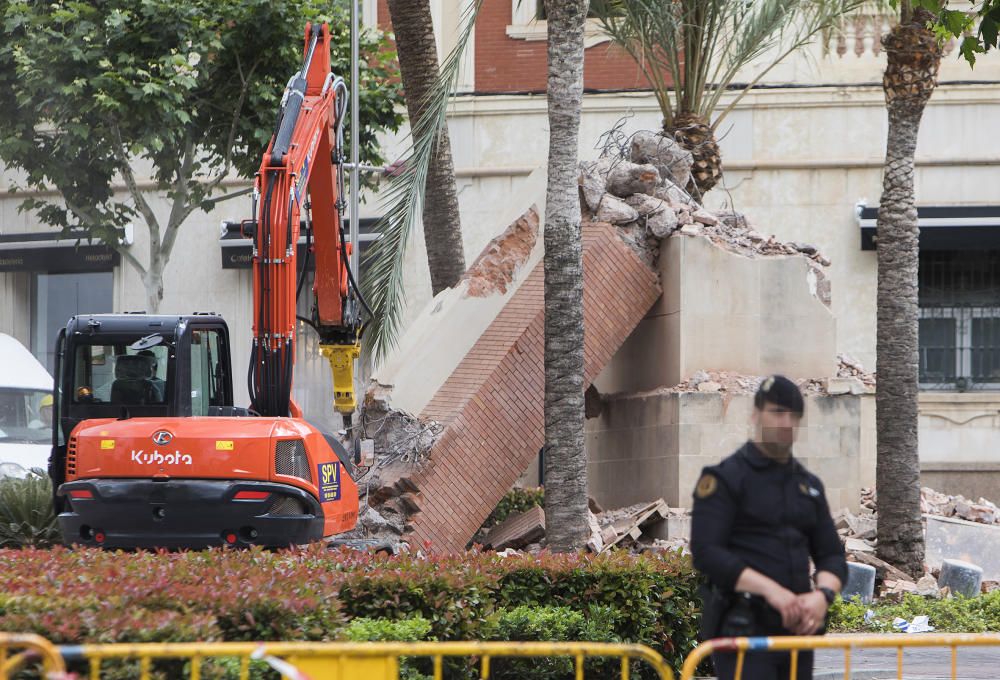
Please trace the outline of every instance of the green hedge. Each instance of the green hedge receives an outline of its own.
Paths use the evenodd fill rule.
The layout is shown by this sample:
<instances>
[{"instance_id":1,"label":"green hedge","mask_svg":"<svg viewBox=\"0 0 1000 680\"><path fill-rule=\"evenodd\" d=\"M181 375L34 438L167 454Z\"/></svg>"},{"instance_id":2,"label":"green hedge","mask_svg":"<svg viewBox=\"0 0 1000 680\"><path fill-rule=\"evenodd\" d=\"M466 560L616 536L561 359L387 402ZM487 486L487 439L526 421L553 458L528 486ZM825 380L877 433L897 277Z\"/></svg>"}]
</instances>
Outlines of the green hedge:
<instances>
[{"instance_id":1,"label":"green hedge","mask_svg":"<svg viewBox=\"0 0 1000 680\"><path fill-rule=\"evenodd\" d=\"M938 599L908 593L897 602L886 600L868 605L864 605L857 601L846 602L839 599L831 609L830 629L834 632L883 633L899 632L891 625L896 617L911 621L915 616L924 615L929 616L929 623L939 633L979 633L1000 631L1000 591L993 592L974 598L957 597ZM872 612L866 622L866 615L868 611Z\"/></svg>"},{"instance_id":2,"label":"green hedge","mask_svg":"<svg viewBox=\"0 0 1000 680\"><path fill-rule=\"evenodd\" d=\"M307 549L277 552L216 550L197 553L115 553L92 550L0 550L0 631L35 632L57 643L148 641L218 641L370 639L503 640L553 639L639 642L653 647L677 667L694 644L699 605L695 593L697 577L687 558L675 553L635 556L623 553L600 555L518 555L505 558L480 552L421 558L332 551L316 546ZM537 677L562 677L564 668L556 664ZM417 662L406 667L416 678L424 667ZM461 676L462 663L449 665L450 675Z\"/></svg>"}]
</instances>

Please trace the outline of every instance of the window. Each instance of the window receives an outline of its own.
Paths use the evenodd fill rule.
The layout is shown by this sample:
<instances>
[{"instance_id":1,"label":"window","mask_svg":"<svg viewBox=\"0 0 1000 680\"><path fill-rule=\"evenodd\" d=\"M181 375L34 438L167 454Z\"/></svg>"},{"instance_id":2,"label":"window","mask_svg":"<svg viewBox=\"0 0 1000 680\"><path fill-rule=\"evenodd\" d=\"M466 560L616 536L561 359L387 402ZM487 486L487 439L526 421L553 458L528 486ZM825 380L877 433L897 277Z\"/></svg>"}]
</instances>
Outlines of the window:
<instances>
[{"instance_id":1,"label":"window","mask_svg":"<svg viewBox=\"0 0 1000 680\"><path fill-rule=\"evenodd\" d=\"M919 336L920 383L924 389L1000 389L1000 251L929 251L920 253L919 295L920 305Z\"/></svg>"},{"instance_id":2,"label":"window","mask_svg":"<svg viewBox=\"0 0 1000 680\"><path fill-rule=\"evenodd\" d=\"M508 37L527 41L539 41L547 39L547 24L543 0L512 0L511 24L506 27L506 33ZM585 49L609 41L610 37L602 30L599 21L592 10L588 10L588 17L585 28L584 43Z\"/></svg>"},{"instance_id":3,"label":"window","mask_svg":"<svg viewBox=\"0 0 1000 680\"><path fill-rule=\"evenodd\" d=\"M192 416L209 416L209 406L225 406L225 369L220 351L219 331L207 329L194 329L191 338L191 388Z\"/></svg>"},{"instance_id":4,"label":"window","mask_svg":"<svg viewBox=\"0 0 1000 680\"><path fill-rule=\"evenodd\" d=\"M51 374L54 370L54 359L55 341L59 331L70 317L79 314L92 314L112 312L113 276L112 272L93 272L89 273L53 274L40 273L34 276L32 352Z\"/></svg>"},{"instance_id":5,"label":"window","mask_svg":"<svg viewBox=\"0 0 1000 680\"><path fill-rule=\"evenodd\" d=\"M106 404L127 406L146 405L163 405L167 403L168 385L166 380L169 348L163 344L136 351L125 342L118 344L82 344L77 346L74 367L72 399L74 403L89 404Z\"/></svg>"},{"instance_id":6,"label":"window","mask_svg":"<svg viewBox=\"0 0 1000 680\"><path fill-rule=\"evenodd\" d=\"M38 390L10 388L0 389L0 444L19 443L45 444L51 441L51 392Z\"/></svg>"}]
</instances>

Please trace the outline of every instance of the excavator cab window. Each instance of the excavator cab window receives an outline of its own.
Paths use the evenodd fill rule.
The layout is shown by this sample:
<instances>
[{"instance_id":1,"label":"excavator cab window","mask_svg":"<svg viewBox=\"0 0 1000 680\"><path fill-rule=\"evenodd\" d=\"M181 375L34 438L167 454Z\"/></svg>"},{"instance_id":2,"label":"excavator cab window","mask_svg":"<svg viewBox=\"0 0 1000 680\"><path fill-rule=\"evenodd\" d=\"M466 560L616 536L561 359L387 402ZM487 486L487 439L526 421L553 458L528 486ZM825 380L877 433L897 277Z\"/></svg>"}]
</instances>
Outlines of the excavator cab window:
<instances>
[{"instance_id":1,"label":"excavator cab window","mask_svg":"<svg viewBox=\"0 0 1000 680\"><path fill-rule=\"evenodd\" d=\"M122 344L78 344L74 365L73 390L71 396L74 404L104 404L118 406L160 406L166 404L168 392L167 371L169 347L162 344L136 351L131 345Z\"/></svg>"},{"instance_id":2,"label":"excavator cab window","mask_svg":"<svg viewBox=\"0 0 1000 680\"><path fill-rule=\"evenodd\" d=\"M191 333L191 385L192 415L205 416L210 414L210 406L226 406L225 383L226 371L222 362L223 356L220 350L220 332L213 329L194 329Z\"/></svg>"}]
</instances>

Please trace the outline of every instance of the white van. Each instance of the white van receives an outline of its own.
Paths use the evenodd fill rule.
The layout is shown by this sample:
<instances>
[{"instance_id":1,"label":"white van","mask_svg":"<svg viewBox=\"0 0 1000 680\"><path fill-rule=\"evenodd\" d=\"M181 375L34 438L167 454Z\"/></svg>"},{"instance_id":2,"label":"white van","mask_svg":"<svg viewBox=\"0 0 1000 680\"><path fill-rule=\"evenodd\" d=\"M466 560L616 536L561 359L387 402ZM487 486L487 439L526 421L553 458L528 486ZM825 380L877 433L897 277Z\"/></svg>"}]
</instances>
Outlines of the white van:
<instances>
[{"instance_id":1,"label":"white van","mask_svg":"<svg viewBox=\"0 0 1000 680\"><path fill-rule=\"evenodd\" d=\"M34 467L46 471L51 448L51 428L53 379L42 364L19 342L11 336L0 333L0 476L25 477Z\"/></svg>"}]
</instances>

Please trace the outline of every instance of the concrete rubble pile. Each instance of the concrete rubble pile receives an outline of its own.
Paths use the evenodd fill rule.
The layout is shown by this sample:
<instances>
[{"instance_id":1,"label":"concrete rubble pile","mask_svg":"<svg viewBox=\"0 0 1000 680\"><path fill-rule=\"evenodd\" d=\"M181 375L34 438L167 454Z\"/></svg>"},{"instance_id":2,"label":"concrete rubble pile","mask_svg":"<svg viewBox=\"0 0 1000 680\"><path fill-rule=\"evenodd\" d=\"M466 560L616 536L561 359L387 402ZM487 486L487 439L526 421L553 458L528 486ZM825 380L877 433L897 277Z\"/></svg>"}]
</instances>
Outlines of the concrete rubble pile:
<instances>
[{"instance_id":1,"label":"concrete rubble pile","mask_svg":"<svg viewBox=\"0 0 1000 680\"><path fill-rule=\"evenodd\" d=\"M754 394L765 377L718 370L699 370L688 379L670 387L661 387L650 393L682 393L691 392L731 394ZM851 370L842 360L837 377L822 379L811 378L795 380L803 394L856 394L873 393L875 388L874 374L863 373L859 374L847 373ZM845 389L843 381L848 381ZM614 396L609 394L601 398Z\"/></svg>"},{"instance_id":2,"label":"concrete rubble pile","mask_svg":"<svg viewBox=\"0 0 1000 680\"><path fill-rule=\"evenodd\" d=\"M860 512L856 515L846 510L838 511L834 517L836 527L847 552L848 560L868 565L876 569L877 579L881 582L880 597L896 598L906 593L913 593L926 596L945 597L951 592L947 586L941 587L939 581L942 565L940 560L932 563L928 553L928 561L925 565L925 573L920 579L915 579L888 564L875 556L877 515L877 500L874 488L864 488L860 496ZM984 497L973 503L960 495L949 495L924 487L921 491L920 507L926 524L930 518L951 518L962 521L993 526L1000 524L1000 508ZM981 591L985 593L1000 588L998 580L982 580ZM996 536L984 534L981 541L993 542ZM950 546L944 550L959 550L958 546ZM968 565L975 569L980 569L974 565Z\"/></svg>"},{"instance_id":3,"label":"concrete rubble pile","mask_svg":"<svg viewBox=\"0 0 1000 680\"><path fill-rule=\"evenodd\" d=\"M604 511L591 499L591 509L587 512L591 535L586 546L590 552L599 553L614 550L628 550L633 553L687 550L690 528L690 512L685 508L670 508L662 499L649 503L641 503L621 508ZM535 507L512 516L489 530L483 541L484 548L500 551L514 551L538 552L545 546L545 522L543 508Z\"/></svg>"},{"instance_id":4,"label":"concrete rubble pile","mask_svg":"<svg viewBox=\"0 0 1000 680\"><path fill-rule=\"evenodd\" d=\"M595 161L581 162L579 179L585 218L617 225L623 237L652 266L658 253L659 239L674 235L693 236L703 235L719 247L746 257L792 255L804 255L825 283L822 269L830 265L830 261L810 244L778 241L774 235L766 236L753 227L745 215L735 212L710 212L682 189L690 175L690 153L668 137L653 131L640 131L633 135L627 152L620 155L605 155Z\"/></svg>"}]
</instances>

